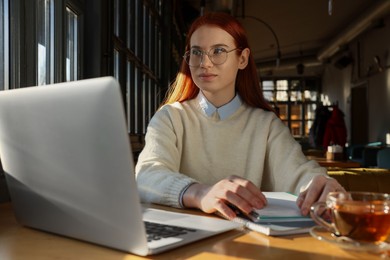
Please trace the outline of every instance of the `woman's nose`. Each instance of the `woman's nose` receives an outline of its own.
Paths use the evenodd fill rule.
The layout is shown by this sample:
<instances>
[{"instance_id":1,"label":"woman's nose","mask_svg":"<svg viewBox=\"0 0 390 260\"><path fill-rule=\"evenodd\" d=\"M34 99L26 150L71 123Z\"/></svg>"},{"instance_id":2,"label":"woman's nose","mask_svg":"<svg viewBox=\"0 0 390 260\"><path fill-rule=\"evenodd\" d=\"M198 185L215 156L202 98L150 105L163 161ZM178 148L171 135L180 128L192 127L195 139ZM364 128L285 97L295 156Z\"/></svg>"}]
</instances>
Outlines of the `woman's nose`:
<instances>
[{"instance_id":1,"label":"woman's nose","mask_svg":"<svg viewBox=\"0 0 390 260\"><path fill-rule=\"evenodd\" d=\"M207 54L203 54L200 66L203 67L212 67L213 65L213 64L210 58Z\"/></svg>"}]
</instances>

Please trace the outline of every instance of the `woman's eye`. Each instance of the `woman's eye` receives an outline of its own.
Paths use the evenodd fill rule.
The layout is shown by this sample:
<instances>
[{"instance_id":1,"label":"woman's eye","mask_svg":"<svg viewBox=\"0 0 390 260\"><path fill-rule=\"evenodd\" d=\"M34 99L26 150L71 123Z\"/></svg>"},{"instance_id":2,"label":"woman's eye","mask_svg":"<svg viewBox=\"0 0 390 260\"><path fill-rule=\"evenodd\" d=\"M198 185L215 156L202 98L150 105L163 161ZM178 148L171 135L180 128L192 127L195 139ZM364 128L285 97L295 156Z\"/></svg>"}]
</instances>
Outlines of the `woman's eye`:
<instances>
[{"instance_id":1,"label":"woman's eye","mask_svg":"<svg viewBox=\"0 0 390 260\"><path fill-rule=\"evenodd\" d=\"M212 51L213 55L218 55L223 53L227 51L226 50L225 48L215 48L213 52Z\"/></svg>"},{"instance_id":2,"label":"woman's eye","mask_svg":"<svg viewBox=\"0 0 390 260\"><path fill-rule=\"evenodd\" d=\"M193 49L191 51L191 55L197 56L201 56L202 55L202 51L201 50Z\"/></svg>"}]
</instances>

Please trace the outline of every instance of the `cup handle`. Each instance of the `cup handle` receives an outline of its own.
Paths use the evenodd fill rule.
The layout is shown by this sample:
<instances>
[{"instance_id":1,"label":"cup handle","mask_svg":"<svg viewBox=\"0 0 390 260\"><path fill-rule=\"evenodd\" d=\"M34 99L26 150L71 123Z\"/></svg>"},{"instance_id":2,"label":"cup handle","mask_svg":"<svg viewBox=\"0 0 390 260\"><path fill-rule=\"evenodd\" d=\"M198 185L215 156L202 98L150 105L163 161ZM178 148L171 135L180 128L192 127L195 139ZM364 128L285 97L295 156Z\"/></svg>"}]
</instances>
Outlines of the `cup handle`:
<instances>
[{"instance_id":1,"label":"cup handle","mask_svg":"<svg viewBox=\"0 0 390 260\"><path fill-rule=\"evenodd\" d=\"M325 227L326 229L332 233L336 233L334 232L336 231L333 224L328 222L322 217L324 212L326 212L328 208L327 207L325 202L316 202L311 206L310 213L311 216L314 221L321 226Z\"/></svg>"}]
</instances>

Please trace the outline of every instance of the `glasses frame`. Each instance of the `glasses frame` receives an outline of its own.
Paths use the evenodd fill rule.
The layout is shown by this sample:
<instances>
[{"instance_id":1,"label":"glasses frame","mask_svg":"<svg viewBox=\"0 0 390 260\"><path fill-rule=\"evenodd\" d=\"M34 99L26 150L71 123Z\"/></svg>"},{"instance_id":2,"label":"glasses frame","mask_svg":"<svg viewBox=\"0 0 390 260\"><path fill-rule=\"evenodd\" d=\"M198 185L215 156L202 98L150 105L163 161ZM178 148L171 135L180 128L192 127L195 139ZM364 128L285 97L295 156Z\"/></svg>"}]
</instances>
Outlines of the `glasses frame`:
<instances>
[{"instance_id":1,"label":"glasses frame","mask_svg":"<svg viewBox=\"0 0 390 260\"><path fill-rule=\"evenodd\" d=\"M226 59L221 63L215 63L212 58L213 54L210 54L211 51L220 47L216 47L212 48L207 51L199 49L200 52L202 53L199 65L194 66L189 64L189 58L187 62L187 57L191 57L189 56L191 55L190 52L191 50L186 51L184 55L183 54L183 58L187 65L191 67L200 67L204 60L204 55L207 55L210 61L215 65L220 65L224 64L227 60L228 56L228 53L238 50L242 51L243 50L239 47L233 49L228 51L228 50L225 49L223 50L226 54Z\"/></svg>"}]
</instances>

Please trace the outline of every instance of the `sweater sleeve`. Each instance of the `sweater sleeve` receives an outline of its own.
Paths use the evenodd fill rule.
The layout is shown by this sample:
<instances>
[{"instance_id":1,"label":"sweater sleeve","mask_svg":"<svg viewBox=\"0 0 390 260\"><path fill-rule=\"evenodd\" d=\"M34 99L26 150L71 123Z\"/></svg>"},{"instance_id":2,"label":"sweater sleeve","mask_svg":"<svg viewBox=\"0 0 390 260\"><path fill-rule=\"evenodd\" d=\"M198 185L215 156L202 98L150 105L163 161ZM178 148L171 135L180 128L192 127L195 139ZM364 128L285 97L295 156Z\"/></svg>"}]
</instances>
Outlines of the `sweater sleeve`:
<instances>
[{"instance_id":1,"label":"sweater sleeve","mask_svg":"<svg viewBox=\"0 0 390 260\"><path fill-rule=\"evenodd\" d=\"M317 162L310 160L303 154L300 144L294 139L289 130L281 121L280 119L275 116L270 125L269 134L267 142L267 148L263 183L267 187L261 187L265 190L270 190L291 192L297 194L311 181L314 176L319 175L326 175L326 169L319 166Z\"/></svg>"},{"instance_id":2,"label":"sweater sleeve","mask_svg":"<svg viewBox=\"0 0 390 260\"><path fill-rule=\"evenodd\" d=\"M136 167L136 177L142 203L143 202L161 204L174 207L181 207L180 198L181 192L192 183L197 181L183 174L179 173L182 148L182 137L184 129L180 123L175 117L173 110L164 109L163 106L153 117L148 126L145 138L145 146L140 155Z\"/></svg>"}]
</instances>

